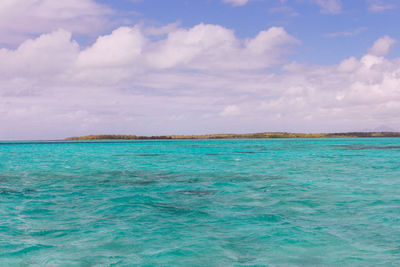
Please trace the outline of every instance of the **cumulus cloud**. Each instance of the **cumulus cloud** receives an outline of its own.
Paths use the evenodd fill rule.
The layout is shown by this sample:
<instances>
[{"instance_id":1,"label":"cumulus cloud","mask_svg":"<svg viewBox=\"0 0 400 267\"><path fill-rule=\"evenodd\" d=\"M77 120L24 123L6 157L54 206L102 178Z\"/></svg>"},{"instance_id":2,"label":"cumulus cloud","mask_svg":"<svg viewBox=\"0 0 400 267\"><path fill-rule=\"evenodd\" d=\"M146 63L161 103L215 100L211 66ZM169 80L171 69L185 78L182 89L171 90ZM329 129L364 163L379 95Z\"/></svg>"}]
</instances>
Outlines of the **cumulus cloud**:
<instances>
[{"instance_id":1,"label":"cumulus cloud","mask_svg":"<svg viewBox=\"0 0 400 267\"><path fill-rule=\"evenodd\" d=\"M153 67L162 69L175 67L201 70L218 69L251 69L270 66L276 64L282 60L282 54L286 49L288 44L294 44L298 42L295 38L291 36L282 28L274 27L265 31L261 31L256 37L244 40L240 40L235 37L233 31L218 25L210 25L200 24L190 29L180 29L169 34L165 40L154 44L153 49L146 54L148 64Z\"/></svg>"},{"instance_id":2,"label":"cumulus cloud","mask_svg":"<svg viewBox=\"0 0 400 267\"><path fill-rule=\"evenodd\" d=\"M109 35L99 37L93 45L81 52L78 58L77 65L81 67L108 68L119 67L123 67L132 63L141 53L147 39L143 35L138 27L131 28L127 27L122 27L115 30Z\"/></svg>"},{"instance_id":3,"label":"cumulus cloud","mask_svg":"<svg viewBox=\"0 0 400 267\"><path fill-rule=\"evenodd\" d=\"M60 138L72 135L103 133L155 134L278 131L342 131L372 128L384 124L395 128L399 126L400 98L400 59L388 59L384 57L395 41L388 36L378 40L367 53L360 58L351 57L333 65L319 66L286 61L285 56L298 41L282 28L273 27L260 32L252 38L238 38L233 31L218 25L199 24L191 28L177 28L159 38L155 38L140 26L118 28L109 34L100 37L88 47L80 47L71 37L71 32L58 30L24 42L17 49L0 49L0 62L8 62L0 66L0 124L8 126L0 128L0 139L31 138Z\"/></svg>"},{"instance_id":4,"label":"cumulus cloud","mask_svg":"<svg viewBox=\"0 0 400 267\"><path fill-rule=\"evenodd\" d=\"M25 78L33 76L48 76L57 73L65 72L69 67L75 64L76 58L79 52L79 47L77 43L71 40L71 33L64 30L58 30L49 34L44 34L37 38L28 40L21 44L16 50L0 49L0 62L3 62L0 66L0 77L18 77Z\"/></svg>"},{"instance_id":5,"label":"cumulus cloud","mask_svg":"<svg viewBox=\"0 0 400 267\"><path fill-rule=\"evenodd\" d=\"M97 33L105 21L103 17L111 11L104 6L100 5L93 0L2 0L0 3L0 44L14 44L26 39L27 36L35 35L55 30L61 28L80 34L86 34Z\"/></svg>"},{"instance_id":6,"label":"cumulus cloud","mask_svg":"<svg viewBox=\"0 0 400 267\"><path fill-rule=\"evenodd\" d=\"M398 42L395 40L388 36L384 36L376 41L370 49L369 52L370 54L379 56L383 56L387 55L390 51L390 49Z\"/></svg>"},{"instance_id":7,"label":"cumulus cloud","mask_svg":"<svg viewBox=\"0 0 400 267\"><path fill-rule=\"evenodd\" d=\"M216 25L199 24L189 29L181 28L172 31L164 39L153 41L138 25L132 28L124 27L114 30L111 34L99 37L93 45L80 52L77 62L77 66L91 71L91 67L96 69L105 68L127 68L132 72L134 68L142 70L167 70L171 69L201 71L219 71L237 69L242 69L246 70L269 67L281 62L290 45L297 44L298 40L287 33L283 28L275 27L262 31L254 38L244 39L238 39L232 30Z\"/></svg>"}]
</instances>

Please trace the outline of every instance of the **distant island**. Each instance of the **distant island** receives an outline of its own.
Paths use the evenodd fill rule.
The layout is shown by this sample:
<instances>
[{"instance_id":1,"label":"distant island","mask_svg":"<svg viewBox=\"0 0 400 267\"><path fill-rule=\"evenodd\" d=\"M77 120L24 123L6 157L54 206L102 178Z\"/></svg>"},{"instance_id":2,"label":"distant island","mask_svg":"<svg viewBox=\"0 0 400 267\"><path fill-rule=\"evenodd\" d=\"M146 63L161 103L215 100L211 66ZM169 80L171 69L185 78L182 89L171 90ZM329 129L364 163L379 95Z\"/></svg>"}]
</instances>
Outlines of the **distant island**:
<instances>
[{"instance_id":1,"label":"distant island","mask_svg":"<svg viewBox=\"0 0 400 267\"><path fill-rule=\"evenodd\" d=\"M265 133L260 133L238 134L218 134L196 135L176 135L154 136L147 136L125 135L92 135L76 137L70 137L65 140L72 141L95 140L155 140L178 139L247 139L278 138L357 138L380 137L400 137L400 132L358 132L336 133L298 133L276 132L269 132Z\"/></svg>"}]
</instances>

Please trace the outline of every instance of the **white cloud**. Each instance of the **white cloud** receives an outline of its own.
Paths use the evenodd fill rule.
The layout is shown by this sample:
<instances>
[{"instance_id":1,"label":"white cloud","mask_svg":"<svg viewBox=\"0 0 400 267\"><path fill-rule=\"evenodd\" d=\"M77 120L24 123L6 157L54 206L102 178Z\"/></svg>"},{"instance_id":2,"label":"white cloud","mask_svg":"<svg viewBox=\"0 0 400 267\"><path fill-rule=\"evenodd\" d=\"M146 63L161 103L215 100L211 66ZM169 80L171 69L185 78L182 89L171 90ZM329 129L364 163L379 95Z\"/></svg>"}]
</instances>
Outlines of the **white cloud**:
<instances>
[{"instance_id":1,"label":"white cloud","mask_svg":"<svg viewBox=\"0 0 400 267\"><path fill-rule=\"evenodd\" d=\"M363 32L367 30L367 28L365 27L361 27L353 30L339 32L329 33L325 35L325 36L329 38L342 37L352 37L358 35Z\"/></svg>"},{"instance_id":2,"label":"white cloud","mask_svg":"<svg viewBox=\"0 0 400 267\"><path fill-rule=\"evenodd\" d=\"M130 27L122 27L113 31L110 35L99 37L95 43L90 47L81 52L77 61L77 65L81 67L108 68L119 67L123 67L130 64L141 54L143 47L146 43L146 39L143 35L138 27L128 28Z\"/></svg>"},{"instance_id":3,"label":"white cloud","mask_svg":"<svg viewBox=\"0 0 400 267\"><path fill-rule=\"evenodd\" d=\"M397 41L388 36L384 36L376 41L375 42L369 51L370 54L379 56L383 56L387 55L390 51L390 50L397 42Z\"/></svg>"},{"instance_id":4,"label":"white cloud","mask_svg":"<svg viewBox=\"0 0 400 267\"><path fill-rule=\"evenodd\" d=\"M0 66L0 77L4 76L11 77L15 76L25 78L32 76L45 75L45 76L52 75L57 73L64 72L74 64L79 51L79 46L75 41L71 41L71 33L63 30L58 30L49 34L44 34L37 38L28 40L21 44L16 50L0 49L0 62L3 62Z\"/></svg>"},{"instance_id":5,"label":"white cloud","mask_svg":"<svg viewBox=\"0 0 400 267\"><path fill-rule=\"evenodd\" d=\"M255 38L244 40L237 39L232 31L223 27L215 25L200 24L190 29L181 29L170 33L166 39L154 44L146 56L149 65L158 68L184 68L201 70L214 69L252 69L262 67L268 67L281 61L283 53L289 44L294 44L298 42L297 40L285 32L284 29L273 27L266 31L261 31Z\"/></svg>"},{"instance_id":6,"label":"white cloud","mask_svg":"<svg viewBox=\"0 0 400 267\"><path fill-rule=\"evenodd\" d=\"M396 5L392 2L394 1L380 0L367 0L368 8L369 11L374 12L382 12L388 10L395 9L396 7Z\"/></svg>"},{"instance_id":7,"label":"white cloud","mask_svg":"<svg viewBox=\"0 0 400 267\"><path fill-rule=\"evenodd\" d=\"M183 66L199 67L202 63L201 61L206 61L210 59L214 62L218 62L212 57L221 55L225 51L227 55L234 48L239 45L232 31L217 25L210 25L200 24L190 29L180 29L169 34L167 39L155 44L154 50L148 54L148 62L155 67L160 68L167 68ZM193 65L194 62L197 66Z\"/></svg>"},{"instance_id":8,"label":"white cloud","mask_svg":"<svg viewBox=\"0 0 400 267\"><path fill-rule=\"evenodd\" d=\"M51 31L61 28L80 34L89 34L98 33L99 29L104 23L104 16L111 11L107 8L98 4L93 0L3 0L0 3L0 44L13 44L18 43L25 39L29 36Z\"/></svg>"},{"instance_id":9,"label":"white cloud","mask_svg":"<svg viewBox=\"0 0 400 267\"><path fill-rule=\"evenodd\" d=\"M384 124L399 129L400 95L400 59L388 59L384 57L395 41L389 37L383 37L376 42L368 53L360 58L351 57L333 65L323 66L284 62L288 45L296 44L296 40L283 29L274 27L258 33L255 37L247 39L238 38L233 31L217 25L200 24L189 29L178 28L159 38L148 36L145 29L138 26L118 28L110 34L98 38L94 44L84 48L71 39L71 34L61 29L25 42L15 49L0 49L0 62L8 62L0 67L0 124L8 127L0 127L0 139L21 138L58 138L74 135L98 133L164 134L187 133L280 131L337 131L358 130ZM283 63L283 67L278 73L269 67L278 67Z\"/></svg>"},{"instance_id":10,"label":"white cloud","mask_svg":"<svg viewBox=\"0 0 400 267\"><path fill-rule=\"evenodd\" d=\"M328 14L337 14L341 13L342 9L342 5L341 0L312 0L321 7L321 13Z\"/></svg>"},{"instance_id":11,"label":"white cloud","mask_svg":"<svg viewBox=\"0 0 400 267\"><path fill-rule=\"evenodd\" d=\"M267 11L270 13L279 13L286 16L291 17L295 17L299 16L299 13L295 11L292 7L286 5L282 5L280 6L271 8Z\"/></svg>"},{"instance_id":12,"label":"white cloud","mask_svg":"<svg viewBox=\"0 0 400 267\"><path fill-rule=\"evenodd\" d=\"M236 116L240 115L240 108L238 106L234 105L228 105L221 111L220 115L224 117Z\"/></svg>"},{"instance_id":13,"label":"white cloud","mask_svg":"<svg viewBox=\"0 0 400 267\"><path fill-rule=\"evenodd\" d=\"M237 6L242 6L248 3L250 1L248 0L221 0L225 3L232 4L230 5Z\"/></svg>"}]
</instances>

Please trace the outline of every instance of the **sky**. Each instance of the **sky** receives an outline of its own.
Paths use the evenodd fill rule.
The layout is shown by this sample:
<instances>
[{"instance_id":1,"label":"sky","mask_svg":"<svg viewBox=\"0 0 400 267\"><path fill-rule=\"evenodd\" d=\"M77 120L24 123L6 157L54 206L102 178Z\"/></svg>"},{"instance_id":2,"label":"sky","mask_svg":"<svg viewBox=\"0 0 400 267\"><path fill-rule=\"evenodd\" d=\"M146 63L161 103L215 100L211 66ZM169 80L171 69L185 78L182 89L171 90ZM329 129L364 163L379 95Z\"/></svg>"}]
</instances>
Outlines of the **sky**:
<instances>
[{"instance_id":1,"label":"sky","mask_svg":"<svg viewBox=\"0 0 400 267\"><path fill-rule=\"evenodd\" d=\"M395 0L0 0L0 140L34 140L55 139L92 134L123 134L146 135L230 133L278 132L340 132L374 130L400 130L400 29L400 2Z\"/></svg>"}]
</instances>

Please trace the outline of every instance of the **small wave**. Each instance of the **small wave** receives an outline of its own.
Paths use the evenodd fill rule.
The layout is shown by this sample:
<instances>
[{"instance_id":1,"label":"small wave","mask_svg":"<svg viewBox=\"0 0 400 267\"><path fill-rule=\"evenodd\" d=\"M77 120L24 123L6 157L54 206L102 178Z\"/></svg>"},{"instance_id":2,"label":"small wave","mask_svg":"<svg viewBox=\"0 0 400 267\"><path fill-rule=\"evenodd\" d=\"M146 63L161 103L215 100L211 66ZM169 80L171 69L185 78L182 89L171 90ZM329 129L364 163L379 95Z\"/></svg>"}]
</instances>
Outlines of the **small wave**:
<instances>
[{"instance_id":1,"label":"small wave","mask_svg":"<svg viewBox=\"0 0 400 267\"><path fill-rule=\"evenodd\" d=\"M13 252L8 253L1 255L0 253L0 256L21 256L29 253L38 251L39 250L48 249L53 248L53 246L47 245L37 244L39 245L35 245L23 248Z\"/></svg>"}]
</instances>

